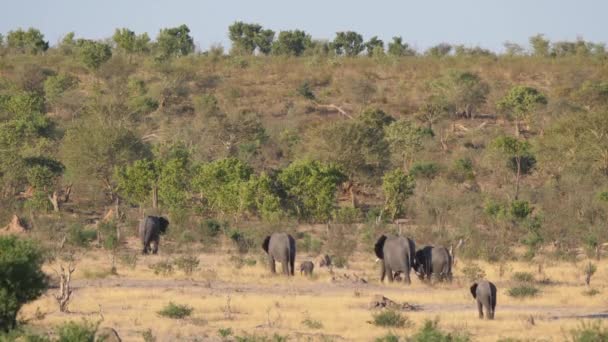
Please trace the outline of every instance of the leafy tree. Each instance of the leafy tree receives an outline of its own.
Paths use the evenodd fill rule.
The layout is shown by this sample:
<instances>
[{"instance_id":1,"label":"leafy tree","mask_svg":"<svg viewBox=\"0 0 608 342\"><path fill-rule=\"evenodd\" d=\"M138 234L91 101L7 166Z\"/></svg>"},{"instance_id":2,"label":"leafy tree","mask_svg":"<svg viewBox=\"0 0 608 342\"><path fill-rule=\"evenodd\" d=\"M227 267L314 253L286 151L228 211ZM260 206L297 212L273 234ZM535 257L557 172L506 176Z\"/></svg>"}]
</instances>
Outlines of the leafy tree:
<instances>
[{"instance_id":1,"label":"leafy tree","mask_svg":"<svg viewBox=\"0 0 608 342\"><path fill-rule=\"evenodd\" d=\"M425 101L418 111L417 118L421 121L427 124L428 129L432 130L435 123L445 117L451 112L453 111L453 106L442 96L432 95Z\"/></svg>"},{"instance_id":2,"label":"leafy tree","mask_svg":"<svg viewBox=\"0 0 608 342\"><path fill-rule=\"evenodd\" d=\"M285 55L300 56L307 49L311 47L312 43L311 36L307 34L303 31L297 30L292 31L281 31L279 34L277 39L274 43L272 48L272 52L277 55Z\"/></svg>"},{"instance_id":3,"label":"leafy tree","mask_svg":"<svg viewBox=\"0 0 608 342\"><path fill-rule=\"evenodd\" d=\"M53 159L44 157L33 157L25 159L26 168L26 179L34 191L33 197L29 201L31 206L35 209L40 209L44 210L48 209L51 202L49 201L50 195L54 190L58 181L58 178L64 173L64 166L59 162ZM55 210L59 210L58 206Z\"/></svg>"},{"instance_id":4,"label":"leafy tree","mask_svg":"<svg viewBox=\"0 0 608 342\"><path fill-rule=\"evenodd\" d=\"M232 48L233 52L240 54L253 54L256 48L262 53L267 54L271 51L275 32L271 30L264 30L262 26L258 24L242 22L238 21L229 26L229 37L233 45Z\"/></svg>"},{"instance_id":5,"label":"leafy tree","mask_svg":"<svg viewBox=\"0 0 608 342\"><path fill-rule=\"evenodd\" d=\"M80 58L83 63L90 69L97 70L99 67L110 59L112 55L111 47L107 44L90 40L82 39L77 40L78 53Z\"/></svg>"},{"instance_id":6,"label":"leafy tree","mask_svg":"<svg viewBox=\"0 0 608 342\"><path fill-rule=\"evenodd\" d=\"M536 109L547 104L547 98L539 91L534 88L523 86L514 86L497 104L498 109L513 117L515 121L515 135L519 137L520 131L520 121L529 121L531 116Z\"/></svg>"},{"instance_id":7,"label":"leafy tree","mask_svg":"<svg viewBox=\"0 0 608 342\"><path fill-rule=\"evenodd\" d=\"M172 57L178 57L187 55L194 52L194 43L193 39L190 35L190 30L187 25L182 25L178 27L161 29L157 37L156 48L161 59L166 59Z\"/></svg>"},{"instance_id":8,"label":"leafy tree","mask_svg":"<svg viewBox=\"0 0 608 342\"><path fill-rule=\"evenodd\" d=\"M321 129L319 145L314 147L316 151L320 153L323 159L340 164L350 177L361 179L370 179L374 176L383 173L389 163L389 147L384 136L384 128L395 120L380 109L366 109L355 120L341 121L335 123Z\"/></svg>"},{"instance_id":9,"label":"leafy tree","mask_svg":"<svg viewBox=\"0 0 608 342\"><path fill-rule=\"evenodd\" d=\"M44 83L44 90L46 102L50 104L55 104L64 92L68 90L76 88L78 84L78 80L76 77L66 74L60 73L60 74L48 77Z\"/></svg>"},{"instance_id":10,"label":"leafy tree","mask_svg":"<svg viewBox=\"0 0 608 342\"><path fill-rule=\"evenodd\" d=\"M530 36L529 41L532 48L532 52L533 56L542 57L548 57L550 52L550 44L549 40L545 39L543 34L538 34L531 37Z\"/></svg>"},{"instance_id":11,"label":"leafy tree","mask_svg":"<svg viewBox=\"0 0 608 342\"><path fill-rule=\"evenodd\" d=\"M394 56L414 56L417 52L411 48L407 43L403 42L402 37L393 37L393 38L392 42L389 42L388 47L388 54Z\"/></svg>"},{"instance_id":12,"label":"leafy tree","mask_svg":"<svg viewBox=\"0 0 608 342\"><path fill-rule=\"evenodd\" d=\"M235 158L228 158L218 160L198 166L194 172L192 180L192 186L194 191L200 194L204 204L210 211L223 215L232 215L237 217L243 214L251 206L248 202L248 195L247 191L248 183L253 174L252 168L245 163Z\"/></svg>"},{"instance_id":13,"label":"leafy tree","mask_svg":"<svg viewBox=\"0 0 608 342\"><path fill-rule=\"evenodd\" d=\"M325 222L331 218L331 214L336 204L336 192L338 185L345 181L346 177L338 167L332 164L325 164L317 161L305 160L301 160L292 163L278 174L278 180L281 187L285 192L287 206L290 208L297 218L315 222Z\"/></svg>"},{"instance_id":14,"label":"leafy tree","mask_svg":"<svg viewBox=\"0 0 608 342\"><path fill-rule=\"evenodd\" d=\"M387 210L392 220L393 220L404 212L405 206L405 200L413 194L415 186L415 179L410 175L408 175L400 169L396 169L385 174L383 178L382 188L385 196L385 210Z\"/></svg>"},{"instance_id":15,"label":"leafy tree","mask_svg":"<svg viewBox=\"0 0 608 342\"><path fill-rule=\"evenodd\" d=\"M369 41L365 43L365 47L367 51L367 55L369 56L373 56L375 52L379 50L384 51L384 42L376 36L373 36Z\"/></svg>"},{"instance_id":16,"label":"leafy tree","mask_svg":"<svg viewBox=\"0 0 608 342\"><path fill-rule=\"evenodd\" d=\"M247 186L247 190L249 197L248 202L251 206L250 209L255 212L264 220L270 222L279 222L283 217L282 203L280 186L275 176L272 176L266 173L262 173L259 177L255 176L255 175L251 177Z\"/></svg>"},{"instance_id":17,"label":"leafy tree","mask_svg":"<svg viewBox=\"0 0 608 342\"><path fill-rule=\"evenodd\" d=\"M515 138L504 136L496 139L492 142L492 146L498 151L500 152L510 160L508 161L514 160L516 167L515 172L516 176L515 193L515 199L518 200L520 185L520 180L522 173L522 163L526 157L530 156L530 146L529 142L519 140Z\"/></svg>"},{"instance_id":18,"label":"leafy tree","mask_svg":"<svg viewBox=\"0 0 608 342\"><path fill-rule=\"evenodd\" d=\"M148 52L149 49L150 39L146 32L138 36L132 31L126 28L122 28L120 29L116 29L114 34L112 38L118 48L128 54L139 53L143 53Z\"/></svg>"},{"instance_id":19,"label":"leafy tree","mask_svg":"<svg viewBox=\"0 0 608 342\"><path fill-rule=\"evenodd\" d=\"M445 43L441 43L437 45L430 48L425 51L425 55L438 58L443 57L449 55L453 48L450 44Z\"/></svg>"},{"instance_id":20,"label":"leafy tree","mask_svg":"<svg viewBox=\"0 0 608 342\"><path fill-rule=\"evenodd\" d=\"M440 79L430 84L433 89L434 96L444 98L450 106L463 116L469 118L473 118L475 110L486 102L486 99L489 92L489 87L487 83L483 82L479 76L470 72L456 71L452 71Z\"/></svg>"},{"instance_id":21,"label":"leafy tree","mask_svg":"<svg viewBox=\"0 0 608 342\"><path fill-rule=\"evenodd\" d=\"M508 42L503 43L503 45L505 49L505 53L506 55L511 57L516 56L520 56L524 55L525 51L525 49L520 45L519 44L507 41Z\"/></svg>"},{"instance_id":22,"label":"leafy tree","mask_svg":"<svg viewBox=\"0 0 608 342\"><path fill-rule=\"evenodd\" d=\"M87 117L76 123L68 129L61 145L62 162L66 165L68 177L81 181L98 180L108 192L109 197L115 200L115 186L113 178L115 168L125 165L146 156L148 152L147 148L135 134L128 129L93 117Z\"/></svg>"},{"instance_id":23,"label":"leafy tree","mask_svg":"<svg viewBox=\"0 0 608 342\"><path fill-rule=\"evenodd\" d=\"M478 46L474 47L467 47L463 45L456 45L455 47L454 45L454 50L455 56L460 57L473 56L471 57L484 56L495 56L495 54L491 51L487 49L482 48Z\"/></svg>"},{"instance_id":24,"label":"leafy tree","mask_svg":"<svg viewBox=\"0 0 608 342\"><path fill-rule=\"evenodd\" d=\"M421 150L423 141L424 133L420 128L414 125L411 121L405 119L401 119L392 123L385 129L386 139L390 146L391 151L400 157L403 166L403 170L408 170L408 165L411 165L413 161L415 153Z\"/></svg>"},{"instance_id":25,"label":"leafy tree","mask_svg":"<svg viewBox=\"0 0 608 342\"><path fill-rule=\"evenodd\" d=\"M33 241L20 239L14 236L0 236L0 329L6 331L16 328L16 317L18 312L24 304L40 297L46 289L48 285L46 276L42 270L44 259L43 253Z\"/></svg>"},{"instance_id":26,"label":"leafy tree","mask_svg":"<svg viewBox=\"0 0 608 342\"><path fill-rule=\"evenodd\" d=\"M359 55L365 48L365 46L363 43L363 39L361 35L355 32L351 31L347 31L345 32L337 32L336 36L331 44L337 55L345 55L351 57Z\"/></svg>"},{"instance_id":27,"label":"leafy tree","mask_svg":"<svg viewBox=\"0 0 608 342\"><path fill-rule=\"evenodd\" d=\"M49 47L48 41L44 41L44 35L38 30L34 28L30 28L26 31L19 29L14 31L10 31L7 35L6 39L8 48L12 49L19 52L24 53L37 54L46 51Z\"/></svg>"}]
</instances>

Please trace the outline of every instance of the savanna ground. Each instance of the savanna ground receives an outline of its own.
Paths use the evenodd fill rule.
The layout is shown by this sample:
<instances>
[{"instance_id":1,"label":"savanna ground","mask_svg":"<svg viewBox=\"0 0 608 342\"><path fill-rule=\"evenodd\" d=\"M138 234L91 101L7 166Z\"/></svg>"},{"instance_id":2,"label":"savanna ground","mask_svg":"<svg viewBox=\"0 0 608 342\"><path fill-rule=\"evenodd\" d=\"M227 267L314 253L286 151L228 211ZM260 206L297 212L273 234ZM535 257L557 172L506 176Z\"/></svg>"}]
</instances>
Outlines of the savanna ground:
<instances>
[{"instance_id":1,"label":"savanna ground","mask_svg":"<svg viewBox=\"0 0 608 342\"><path fill-rule=\"evenodd\" d=\"M27 305L19 316L35 329L46 330L70 320L97 322L103 314L102 326L114 327L125 341L143 341L143 332L150 330L158 341L221 340L219 330L231 328L233 336L283 336L291 340L346 340L369 341L390 333L400 336L410 336L420 329L426 320L439 320L439 328L445 331L467 334L475 341L495 341L506 337L527 340L558 341L567 339L571 330L581 326L582 316L604 314L607 302L605 285L608 281L607 261L597 262L597 271L590 283L600 294L586 296L582 266L587 261L569 262L543 261L540 271L538 262L511 262L502 265L456 258L453 284L426 285L414 278L410 287L400 283L386 284L380 283L374 256L368 253L354 253L347 268L333 268L335 281L328 269L316 267L313 277L270 275L266 267L265 256L254 251L244 256L233 251L228 240L215 253L196 253L200 261L199 267L189 276L179 270L167 275L157 275L149 266L178 256L163 253L162 244L159 256L138 256L135 266L118 261L118 275L109 275L110 261L107 252L92 250L80 256L73 279L74 294L69 313L60 313L53 295L57 289L51 289L40 299ZM498 287L498 300L496 320L478 320L475 302L469 292L470 282L463 273L463 267L474 263L479 266ZM420 310L402 313L409 322L403 328L385 328L372 325L374 311L368 306L375 294L381 294L395 301L418 305ZM533 273L534 280L531 285L540 289L538 296L517 300L506 293L518 282L512 279L516 272ZM193 308L192 315L183 319L170 319L157 314L170 302L187 305ZM343 279L343 274L354 275L369 281L365 284ZM134 256L139 250L139 243L131 238L127 243ZM297 257L296 268L302 260L312 260L314 256L301 252ZM59 261L48 266L49 273L58 266Z\"/></svg>"}]
</instances>

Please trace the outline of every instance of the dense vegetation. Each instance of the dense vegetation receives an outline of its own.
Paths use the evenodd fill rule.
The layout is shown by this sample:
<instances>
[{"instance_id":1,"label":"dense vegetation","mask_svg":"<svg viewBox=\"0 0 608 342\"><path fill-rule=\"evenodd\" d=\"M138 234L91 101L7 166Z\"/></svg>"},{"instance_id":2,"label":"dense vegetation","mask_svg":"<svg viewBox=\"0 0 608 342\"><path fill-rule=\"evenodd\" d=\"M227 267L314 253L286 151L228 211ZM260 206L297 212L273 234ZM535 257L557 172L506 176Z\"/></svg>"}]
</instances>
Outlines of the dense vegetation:
<instances>
[{"instance_id":1,"label":"dense vegetation","mask_svg":"<svg viewBox=\"0 0 608 342\"><path fill-rule=\"evenodd\" d=\"M144 211L169 214L177 237L200 228L203 219L214 218L236 224L247 222L376 223L407 217L410 231L428 241L466 241L468 254L494 260L509 255L509 246L524 244L532 257L539 247L551 243L562 256L575 247L596 248L602 241L608 196L608 66L604 45L579 40L575 42L550 42L541 35L530 38L530 50L509 42L503 55L480 48L442 44L419 53L397 36L387 45L375 36L366 42L357 32L338 32L333 41L316 40L301 30L274 32L256 24L236 22L227 30L233 45L228 55L220 46L197 52L187 25L161 30L156 39L121 28L108 40L94 41L68 34L55 46L50 46L36 29L10 31L0 41L0 146L1 218L5 223L14 212L28 218L32 227L68 231L68 220L84 222L88 215L114 205L124 214L118 217L128 225ZM238 240L240 231L231 231L233 239Z\"/></svg>"}]
</instances>

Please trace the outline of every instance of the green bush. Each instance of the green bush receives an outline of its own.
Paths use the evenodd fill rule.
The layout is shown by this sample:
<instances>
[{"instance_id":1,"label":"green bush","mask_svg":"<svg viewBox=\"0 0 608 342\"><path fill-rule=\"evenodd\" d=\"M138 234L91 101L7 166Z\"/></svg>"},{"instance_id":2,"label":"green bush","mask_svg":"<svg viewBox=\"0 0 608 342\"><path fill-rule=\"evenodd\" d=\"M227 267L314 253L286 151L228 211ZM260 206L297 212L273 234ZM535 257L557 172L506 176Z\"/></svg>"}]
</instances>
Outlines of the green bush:
<instances>
[{"instance_id":1,"label":"green bush","mask_svg":"<svg viewBox=\"0 0 608 342\"><path fill-rule=\"evenodd\" d=\"M221 328L219 329L218 330L218 335L223 338L226 338L232 335L233 333L232 329L230 328Z\"/></svg>"},{"instance_id":2,"label":"green bush","mask_svg":"<svg viewBox=\"0 0 608 342\"><path fill-rule=\"evenodd\" d=\"M94 342L94 337L97 329L97 325L83 320L83 323L77 323L72 321L67 323L63 324L57 328L58 342Z\"/></svg>"},{"instance_id":3,"label":"green bush","mask_svg":"<svg viewBox=\"0 0 608 342\"><path fill-rule=\"evenodd\" d=\"M533 297L537 296L540 292L541 291L537 288L531 285L523 284L525 285L521 285L513 287L508 290L508 295L512 297L519 298Z\"/></svg>"},{"instance_id":4,"label":"green bush","mask_svg":"<svg viewBox=\"0 0 608 342\"><path fill-rule=\"evenodd\" d=\"M323 325L321 321L316 320L312 319L309 316L302 321L302 324L311 329L319 329L323 328Z\"/></svg>"},{"instance_id":5,"label":"green bush","mask_svg":"<svg viewBox=\"0 0 608 342\"><path fill-rule=\"evenodd\" d=\"M532 211L533 207L530 207L529 202L521 200L514 200L511 204L510 209L510 213L514 218L519 219L523 219L527 217Z\"/></svg>"},{"instance_id":6,"label":"green bush","mask_svg":"<svg viewBox=\"0 0 608 342\"><path fill-rule=\"evenodd\" d=\"M377 326L386 327L395 327L399 328L404 327L410 325L409 319L397 311L393 310L385 310L387 311L382 311L378 313L373 314L373 324Z\"/></svg>"},{"instance_id":7,"label":"green bush","mask_svg":"<svg viewBox=\"0 0 608 342\"><path fill-rule=\"evenodd\" d=\"M14 236L0 236L0 331L7 331L16 327L16 317L18 312L24 304L40 297L47 288L48 284L46 275L42 272L42 266L44 262L44 255L36 243L32 241L18 238Z\"/></svg>"},{"instance_id":8,"label":"green bush","mask_svg":"<svg viewBox=\"0 0 608 342\"><path fill-rule=\"evenodd\" d=\"M427 320L424 325L416 334L411 337L408 341L415 342L467 342L471 341L470 337L465 334L458 334L446 333L440 330L438 326L438 322L436 319L435 321Z\"/></svg>"},{"instance_id":9,"label":"green bush","mask_svg":"<svg viewBox=\"0 0 608 342\"><path fill-rule=\"evenodd\" d=\"M200 262L199 258L193 255L185 255L187 256L182 256L175 259L173 263L178 269L182 271L187 275L191 275L198 267Z\"/></svg>"},{"instance_id":10,"label":"green bush","mask_svg":"<svg viewBox=\"0 0 608 342\"><path fill-rule=\"evenodd\" d=\"M362 215L361 211L357 208L346 207L342 207L337 209L333 213L333 222L341 224L351 224L359 222L362 220Z\"/></svg>"},{"instance_id":11,"label":"green bush","mask_svg":"<svg viewBox=\"0 0 608 342\"><path fill-rule=\"evenodd\" d=\"M193 308L186 305L179 305L171 302L165 306L162 310L158 312L160 316L176 319L181 319L190 316L193 310Z\"/></svg>"},{"instance_id":12,"label":"green bush","mask_svg":"<svg viewBox=\"0 0 608 342\"><path fill-rule=\"evenodd\" d=\"M142 332L142 337L144 341L145 342L156 342L157 340L157 339L150 328Z\"/></svg>"},{"instance_id":13,"label":"green bush","mask_svg":"<svg viewBox=\"0 0 608 342\"><path fill-rule=\"evenodd\" d=\"M200 224L200 229L199 229L204 239L205 238L215 238L219 236L219 235L222 231L222 226L219 221L212 219L207 219Z\"/></svg>"},{"instance_id":14,"label":"green bush","mask_svg":"<svg viewBox=\"0 0 608 342\"><path fill-rule=\"evenodd\" d=\"M604 328L601 322L596 321L590 323L582 322L580 327L575 329L571 330L570 334L573 342L587 342L608 341L608 329Z\"/></svg>"},{"instance_id":15,"label":"green bush","mask_svg":"<svg viewBox=\"0 0 608 342\"><path fill-rule=\"evenodd\" d=\"M426 163L417 163L412 166L409 173L416 179L421 179L419 178L428 179L434 179L438 175L440 170L438 164L431 162Z\"/></svg>"},{"instance_id":16,"label":"green bush","mask_svg":"<svg viewBox=\"0 0 608 342\"><path fill-rule=\"evenodd\" d=\"M89 247L90 242L94 241L97 237L97 231L94 229L86 229L79 225L75 224L69 227L67 238L67 242L73 246L82 247Z\"/></svg>"},{"instance_id":17,"label":"green bush","mask_svg":"<svg viewBox=\"0 0 608 342\"><path fill-rule=\"evenodd\" d=\"M512 280L519 282L530 283L534 282L535 279L533 274L532 274L528 272L515 272L512 276Z\"/></svg>"},{"instance_id":18,"label":"green bush","mask_svg":"<svg viewBox=\"0 0 608 342\"><path fill-rule=\"evenodd\" d=\"M375 341L376 342L399 342L399 337L396 335L392 333L389 333L381 337L376 338Z\"/></svg>"}]
</instances>

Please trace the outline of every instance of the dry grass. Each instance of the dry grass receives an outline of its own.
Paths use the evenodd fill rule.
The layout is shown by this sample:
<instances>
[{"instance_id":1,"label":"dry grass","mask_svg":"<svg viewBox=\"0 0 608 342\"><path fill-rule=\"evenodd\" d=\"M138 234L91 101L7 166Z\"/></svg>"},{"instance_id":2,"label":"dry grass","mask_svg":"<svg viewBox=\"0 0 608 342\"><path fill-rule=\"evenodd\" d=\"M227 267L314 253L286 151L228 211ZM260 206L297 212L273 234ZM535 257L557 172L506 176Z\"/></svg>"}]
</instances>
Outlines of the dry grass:
<instances>
[{"instance_id":1,"label":"dry grass","mask_svg":"<svg viewBox=\"0 0 608 342\"><path fill-rule=\"evenodd\" d=\"M428 319L440 318L440 328L450 331L468 331L476 341L493 341L503 337L561 340L566 332L580 324L576 319L550 319L555 316L566 316L601 312L608 304L605 295L608 291L604 285L608 282L607 262L600 262L593 282L601 293L591 299L583 294L585 288L582 275L577 265L570 263L556 263L545 265L542 275L537 274L537 266L516 262L512 263L509 271L500 278L498 265L478 262L489 278L497 284L499 291L496 321L478 320L474 303L460 269L464 265L462 259L456 266L454 283L428 286L415 279L410 287L399 284L380 284L372 258L364 254L355 254L349 270L336 270L336 273L354 273L369 280L369 284L356 285L349 282L332 282L328 269L316 269L316 277L309 279L298 275L288 279L280 275L270 276L258 256L252 256L258 261L256 265L235 269L232 262L215 254L200 254L201 267L189 277L178 271L173 275L165 277L156 275L146 266L167 257L163 256L141 257L134 269L118 266L119 275L98 279L86 278L87 271L109 268L109 259L100 252L92 252L81 258L75 276L75 295L70 307L72 313L60 314L50 294L24 308L20 315L32 324L48 328L69 320L79 320L82 316L96 322L101 305L104 320L102 324L115 327L126 341L141 341L141 332L150 329L162 341L218 337L218 329L230 328L237 334L288 335L293 338L307 336L319 341L323 335L355 340L368 341L385 334L389 330L370 324L372 313L366 306L373 295L380 293L396 301L423 305L421 311L404 313L414 326L390 330L401 336L411 335ZM510 276L517 271L533 272L537 279L550 278L553 285L538 285L543 292L537 297L523 300L509 297L506 292L513 283ZM190 317L179 321L161 317L156 313L170 302L191 306L195 309ZM322 329L311 329L301 322L307 318L322 322ZM34 319L37 309L46 315L41 319ZM530 316L534 317L534 326L530 322Z\"/></svg>"}]
</instances>

